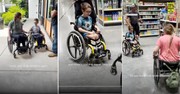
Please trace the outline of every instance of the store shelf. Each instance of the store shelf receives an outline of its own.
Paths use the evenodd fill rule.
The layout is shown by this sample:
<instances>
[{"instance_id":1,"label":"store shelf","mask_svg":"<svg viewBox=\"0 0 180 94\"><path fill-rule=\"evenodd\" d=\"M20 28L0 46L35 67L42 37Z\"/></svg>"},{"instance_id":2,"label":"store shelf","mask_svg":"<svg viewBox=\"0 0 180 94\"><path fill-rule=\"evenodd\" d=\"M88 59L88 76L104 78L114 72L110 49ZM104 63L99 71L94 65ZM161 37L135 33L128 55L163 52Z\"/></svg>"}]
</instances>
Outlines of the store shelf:
<instances>
[{"instance_id":1,"label":"store shelf","mask_svg":"<svg viewBox=\"0 0 180 94\"><path fill-rule=\"evenodd\" d=\"M122 11L122 8L110 9L107 8L105 9L100 8L99 10L108 11Z\"/></svg>"},{"instance_id":2,"label":"store shelf","mask_svg":"<svg viewBox=\"0 0 180 94\"><path fill-rule=\"evenodd\" d=\"M156 33L158 34L144 34L140 35L141 37L152 36L158 36L160 34Z\"/></svg>"},{"instance_id":3,"label":"store shelf","mask_svg":"<svg viewBox=\"0 0 180 94\"><path fill-rule=\"evenodd\" d=\"M158 14L139 14L139 15L143 16L147 16L156 15L160 15Z\"/></svg>"},{"instance_id":4,"label":"store shelf","mask_svg":"<svg viewBox=\"0 0 180 94\"><path fill-rule=\"evenodd\" d=\"M150 19L148 20L155 19L160 19L158 18L141 18L144 20Z\"/></svg>"},{"instance_id":5,"label":"store shelf","mask_svg":"<svg viewBox=\"0 0 180 94\"><path fill-rule=\"evenodd\" d=\"M143 28L139 29L143 31L144 30L159 30L159 28Z\"/></svg>"},{"instance_id":6,"label":"store shelf","mask_svg":"<svg viewBox=\"0 0 180 94\"><path fill-rule=\"evenodd\" d=\"M150 25L157 24L161 24L159 23L143 23L139 25Z\"/></svg>"},{"instance_id":7,"label":"store shelf","mask_svg":"<svg viewBox=\"0 0 180 94\"><path fill-rule=\"evenodd\" d=\"M160 12L162 10L138 10L143 12L145 11L146 12Z\"/></svg>"},{"instance_id":8,"label":"store shelf","mask_svg":"<svg viewBox=\"0 0 180 94\"><path fill-rule=\"evenodd\" d=\"M117 23L122 23L122 20L115 20L109 21L105 21L101 19L100 19L104 24L108 24Z\"/></svg>"},{"instance_id":9,"label":"store shelf","mask_svg":"<svg viewBox=\"0 0 180 94\"><path fill-rule=\"evenodd\" d=\"M139 5L139 7L165 7L165 5Z\"/></svg>"},{"instance_id":10,"label":"store shelf","mask_svg":"<svg viewBox=\"0 0 180 94\"><path fill-rule=\"evenodd\" d=\"M160 21L171 23L178 23L176 21L172 21L166 20L161 19Z\"/></svg>"}]
</instances>

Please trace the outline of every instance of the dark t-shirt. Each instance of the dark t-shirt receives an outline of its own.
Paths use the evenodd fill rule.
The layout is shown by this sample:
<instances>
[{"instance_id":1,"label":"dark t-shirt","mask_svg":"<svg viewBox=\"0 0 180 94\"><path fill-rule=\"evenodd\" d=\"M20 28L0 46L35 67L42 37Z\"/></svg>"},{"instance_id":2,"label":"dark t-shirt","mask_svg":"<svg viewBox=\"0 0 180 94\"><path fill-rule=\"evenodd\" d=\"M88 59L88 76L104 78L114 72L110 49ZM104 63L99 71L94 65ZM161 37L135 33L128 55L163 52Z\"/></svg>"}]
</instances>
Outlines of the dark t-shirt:
<instances>
[{"instance_id":1,"label":"dark t-shirt","mask_svg":"<svg viewBox=\"0 0 180 94\"><path fill-rule=\"evenodd\" d=\"M134 25L134 24L138 24L138 20L140 17L138 12L131 12L128 14L138 14L133 16L128 16L130 19L130 23Z\"/></svg>"},{"instance_id":2,"label":"dark t-shirt","mask_svg":"<svg viewBox=\"0 0 180 94\"><path fill-rule=\"evenodd\" d=\"M57 15L53 17L52 20L52 25L57 25L58 21L57 23L58 17L58 15ZM56 6L55 4L54 10L58 11L58 4L56 2Z\"/></svg>"}]
</instances>

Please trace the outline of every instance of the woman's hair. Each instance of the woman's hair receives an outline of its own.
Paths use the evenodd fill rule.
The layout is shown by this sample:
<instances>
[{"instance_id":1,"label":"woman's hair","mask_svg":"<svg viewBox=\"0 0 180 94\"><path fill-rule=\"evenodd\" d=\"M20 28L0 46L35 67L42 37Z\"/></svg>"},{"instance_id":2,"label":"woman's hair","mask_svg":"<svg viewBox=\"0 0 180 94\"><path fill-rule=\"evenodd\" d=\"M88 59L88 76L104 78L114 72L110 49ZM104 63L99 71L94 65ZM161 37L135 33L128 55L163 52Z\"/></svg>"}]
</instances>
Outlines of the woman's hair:
<instances>
[{"instance_id":1,"label":"woman's hair","mask_svg":"<svg viewBox=\"0 0 180 94\"><path fill-rule=\"evenodd\" d=\"M90 4L86 2L85 2L81 4L81 9L84 11L89 8L92 8Z\"/></svg>"},{"instance_id":2,"label":"woman's hair","mask_svg":"<svg viewBox=\"0 0 180 94\"><path fill-rule=\"evenodd\" d=\"M174 26L171 24L166 24L163 30L166 34L171 35L175 32L174 30Z\"/></svg>"},{"instance_id":3,"label":"woman's hair","mask_svg":"<svg viewBox=\"0 0 180 94\"><path fill-rule=\"evenodd\" d=\"M18 11L15 15L14 19L16 20L17 17L18 19L21 15L20 11L19 13Z\"/></svg>"},{"instance_id":4,"label":"woman's hair","mask_svg":"<svg viewBox=\"0 0 180 94\"><path fill-rule=\"evenodd\" d=\"M35 17L34 21L38 22L40 21L36 18Z\"/></svg>"}]
</instances>

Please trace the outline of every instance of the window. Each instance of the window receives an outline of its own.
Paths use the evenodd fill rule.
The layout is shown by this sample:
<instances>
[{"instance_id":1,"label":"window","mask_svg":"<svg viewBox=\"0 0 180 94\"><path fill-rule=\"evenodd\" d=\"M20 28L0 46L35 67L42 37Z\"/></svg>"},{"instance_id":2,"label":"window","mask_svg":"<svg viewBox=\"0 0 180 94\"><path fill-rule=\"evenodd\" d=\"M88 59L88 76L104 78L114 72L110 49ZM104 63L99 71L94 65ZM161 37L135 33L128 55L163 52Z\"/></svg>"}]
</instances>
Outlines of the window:
<instances>
[{"instance_id":1,"label":"window","mask_svg":"<svg viewBox=\"0 0 180 94\"><path fill-rule=\"evenodd\" d=\"M56 2L59 0L48 0L48 7L47 18L50 19L51 17L51 12L54 8L56 4Z\"/></svg>"},{"instance_id":2,"label":"window","mask_svg":"<svg viewBox=\"0 0 180 94\"><path fill-rule=\"evenodd\" d=\"M51 13L53 6L53 0L48 0L48 5L47 18L51 19L49 18L51 18Z\"/></svg>"}]
</instances>

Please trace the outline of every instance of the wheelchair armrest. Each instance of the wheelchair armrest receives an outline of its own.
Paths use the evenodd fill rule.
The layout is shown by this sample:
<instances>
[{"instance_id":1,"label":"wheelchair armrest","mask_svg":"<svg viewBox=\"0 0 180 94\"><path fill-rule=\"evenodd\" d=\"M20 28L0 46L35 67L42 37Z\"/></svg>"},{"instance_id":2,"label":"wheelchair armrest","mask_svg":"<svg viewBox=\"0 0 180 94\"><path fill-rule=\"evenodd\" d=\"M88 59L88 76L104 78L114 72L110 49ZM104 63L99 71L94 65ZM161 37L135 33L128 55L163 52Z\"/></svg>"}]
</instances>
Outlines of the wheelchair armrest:
<instances>
[{"instance_id":1,"label":"wheelchair armrest","mask_svg":"<svg viewBox=\"0 0 180 94\"><path fill-rule=\"evenodd\" d=\"M153 59L158 59L158 55L153 55Z\"/></svg>"},{"instance_id":2,"label":"wheelchair armrest","mask_svg":"<svg viewBox=\"0 0 180 94\"><path fill-rule=\"evenodd\" d=\"M75 23L74 22L70 22L70 25L75 25Z\"/></svg>"}]
</instances>

